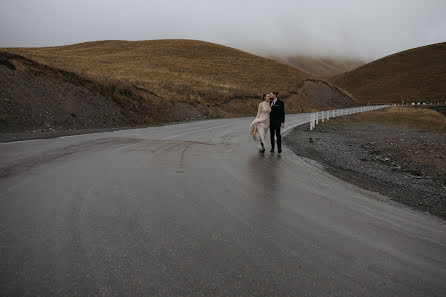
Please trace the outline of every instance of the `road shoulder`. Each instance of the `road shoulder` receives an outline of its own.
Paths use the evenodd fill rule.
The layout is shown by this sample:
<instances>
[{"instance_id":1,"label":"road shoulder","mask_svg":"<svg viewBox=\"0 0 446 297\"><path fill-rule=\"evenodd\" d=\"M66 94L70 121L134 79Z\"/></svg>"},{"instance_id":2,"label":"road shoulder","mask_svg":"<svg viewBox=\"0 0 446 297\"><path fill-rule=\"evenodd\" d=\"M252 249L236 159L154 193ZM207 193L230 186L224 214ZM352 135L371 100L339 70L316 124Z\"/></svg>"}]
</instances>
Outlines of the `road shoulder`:
<instances>
[{"instance_id":1,"label":"road shoulder","mask_svg":"<svg viewBox=\"0 0 446 297\"><path fill-rule=\"evenodd\" d=\"M446 168L446 158L445 153L440 153L446 144L446 134L411 130L405 128L388 125L367 124L359 125L346 121L330 120L330 124L320 125L313 131L308 131L308 125L303 125L293 129L284 139L285 144L296 154L316 161L322 164L329 173L364 189L374 191L389 197L393 200L419 210L431 213L446 219L446 172L440 168Z\"/></svg>"}]
</instances>

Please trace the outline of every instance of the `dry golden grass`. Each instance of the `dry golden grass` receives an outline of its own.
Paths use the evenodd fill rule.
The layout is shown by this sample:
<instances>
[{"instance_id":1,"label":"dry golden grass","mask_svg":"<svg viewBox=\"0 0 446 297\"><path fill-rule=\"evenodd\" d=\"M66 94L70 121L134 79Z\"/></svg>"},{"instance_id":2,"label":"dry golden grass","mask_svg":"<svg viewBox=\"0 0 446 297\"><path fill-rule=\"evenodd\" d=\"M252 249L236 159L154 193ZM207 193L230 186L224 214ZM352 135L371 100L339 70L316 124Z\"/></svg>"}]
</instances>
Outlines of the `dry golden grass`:
<instances>
[{"instance_id":1,"label":"dry golden grass","mask_svg":"<svg viewBox=\"0 0 446 297\"><path fill-rule=\"evenodd\" d=\"M426 108L400 107L393 107L366 113L357 114L350 117L340 118L345 121L353 121L358 124L368 124L372 123L390 125L404 126L412 130L433 132L446 133L446 116L436 111Z\"/></svg>"},{"instance_id":2,"label":"dry golden grass","mask_svg":"<svg viewBox=\"0 0 446 297\"><path fill-rule=\"evenodd\" d=\"M11 48L7 50L24 56L46 65L80 74L97 81L116 80L122 81L150 91L163 98L178 101L197 101L209 104L222 104L234 99L258 98L261 93L273 90L278 90L283 98L289 97L296 90L296 86L310 75L291 66L269 59L264 58L231 48L211 43L191 40L154 40L152 41L106 41L85 43L58 47L34 48Z\"/></svg>"},{"instance_id":3,"label":"dry golden grass","mask_svg":"<svg viewBox=\"0 0 446 297\"><path fill-rule=\"evenodd\" d=\"M426 100L446 99L446 42L417 48L397 53L383 58L370 63L351 71L332 77L331 81L337 85L353 94L357 98L364 102L386 103L390 102L413 101L422 99Z\"/></svg>"}]
</instances>

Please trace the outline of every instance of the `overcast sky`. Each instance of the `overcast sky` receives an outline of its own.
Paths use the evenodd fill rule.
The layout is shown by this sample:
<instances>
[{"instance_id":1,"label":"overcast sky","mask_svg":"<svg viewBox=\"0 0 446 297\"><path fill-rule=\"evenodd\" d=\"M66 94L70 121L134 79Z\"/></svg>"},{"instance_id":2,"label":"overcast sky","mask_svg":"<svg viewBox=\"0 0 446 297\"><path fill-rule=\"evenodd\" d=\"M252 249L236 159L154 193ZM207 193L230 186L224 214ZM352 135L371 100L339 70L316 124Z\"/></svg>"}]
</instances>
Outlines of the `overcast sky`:
<instances>
[{"instance_id":1,"label":"overcast sky","mask_svg":"<svg viewBox=\"0 0 446 297\"><path fill-rule=\"evenodd\" d=\"M277 53L282 54L305 53L320 55L338 55L365 58L377 58L402 50L428 44L446 41L446 0L310 0L306 1L294 0L224 0L218 1L206 0L16 0L0 0L0 47L63 45L96 40L142 40L172 38L183 38L210 41L257 53Z\"/></svg>"}]
</instances>

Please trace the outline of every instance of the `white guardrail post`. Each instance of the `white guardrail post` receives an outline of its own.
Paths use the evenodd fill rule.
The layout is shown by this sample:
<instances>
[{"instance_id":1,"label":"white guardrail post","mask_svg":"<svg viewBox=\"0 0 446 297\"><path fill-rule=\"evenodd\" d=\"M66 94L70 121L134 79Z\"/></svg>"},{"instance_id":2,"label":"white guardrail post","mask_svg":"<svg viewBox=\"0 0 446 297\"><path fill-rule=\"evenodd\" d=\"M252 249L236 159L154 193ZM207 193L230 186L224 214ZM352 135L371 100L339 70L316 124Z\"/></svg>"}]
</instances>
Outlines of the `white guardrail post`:
<instances>
[{"instance_id":1,"label":"white guardrail post","mask_svg":"<svg viewBox=\"0 0 446 297\"><path fill-rule=\"evenodd\" d=\"M373 105L342 109L337 109L318 112L314 112L310 113L310 130L314 130L315 126L319 124L319 118L323 122L331 118L335 118L340 116L366 112L393 106L401 106L398 104L389 104L385 105L379 105L371 106Z\"/></svg>"},{"instance_id":2,"label":"white guardrail post","mask_svg":"<svg viewBox=\"0 0 446 297\"><path fill-rule=\"evenodd\" d=\"M314 113L310 113L310 130L313 130L314 128Z\"/></svg>"}]
</instances>

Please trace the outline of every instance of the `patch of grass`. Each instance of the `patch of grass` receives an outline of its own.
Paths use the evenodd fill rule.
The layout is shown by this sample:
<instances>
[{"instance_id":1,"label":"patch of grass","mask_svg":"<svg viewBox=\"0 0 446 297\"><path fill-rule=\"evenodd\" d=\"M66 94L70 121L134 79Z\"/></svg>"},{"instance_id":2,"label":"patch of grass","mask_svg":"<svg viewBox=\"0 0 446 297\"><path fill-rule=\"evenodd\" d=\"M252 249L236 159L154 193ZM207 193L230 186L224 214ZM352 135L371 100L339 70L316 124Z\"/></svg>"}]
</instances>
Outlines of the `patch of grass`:
<instances>
[{"instance_id":1,"label":"patch of grass","mask_svg":"<svg viewBox=\"0 0 446 297\"><path fill-rule=\"evenodd\" d=\"M334 121L327 121L328 124L337 122L340 123L351 122L357 124L374 124L393 125L404 126L410 129L420 131L435 132L446 133L446 116L436 111L426 108L400 107L391 107L393 108L388 108L371 112L357 114L352 116L339 118Z\"/></svg>"}]
</instances>

